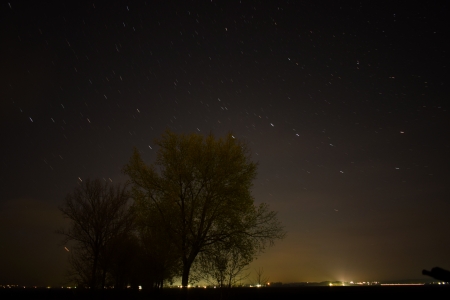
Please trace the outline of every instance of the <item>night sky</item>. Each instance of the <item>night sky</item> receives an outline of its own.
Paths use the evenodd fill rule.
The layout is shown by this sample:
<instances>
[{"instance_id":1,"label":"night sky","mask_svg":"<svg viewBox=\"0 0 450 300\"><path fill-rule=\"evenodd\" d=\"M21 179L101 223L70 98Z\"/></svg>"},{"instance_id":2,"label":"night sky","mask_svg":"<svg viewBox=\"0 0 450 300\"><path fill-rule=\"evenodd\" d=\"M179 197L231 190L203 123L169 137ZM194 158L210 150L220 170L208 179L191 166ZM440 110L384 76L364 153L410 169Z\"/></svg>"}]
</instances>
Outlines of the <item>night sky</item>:
<instances>
[{"instance_id":1,"label":"night sky","mask_svg":"<svg viewBox=\"0 0 450 300\"><path fill-rule=\"evenodd\" d=\"M217 138L231 131L236 138L247 142L259 167L253 190L256 203L267 202L278 214L288 233L286 238L269 249L252 264L250 270L262 267L270 281L391 280L422 278L421 270L437 266L450 269L450 224L449 155L450 151L449 92L448 4L438 4L434 1L319 1L209 1L3 1L0 8L0 91L1 95L0 200L0 284L49 285L63 284L68 255L55 231L66 224L57 208L81 180L99 178L117 183L127 180L121 170L137 146L147 164L153 162L157 149L153 142L168 128L178 133L214 134Z\"/></svg>"}]
</instances>

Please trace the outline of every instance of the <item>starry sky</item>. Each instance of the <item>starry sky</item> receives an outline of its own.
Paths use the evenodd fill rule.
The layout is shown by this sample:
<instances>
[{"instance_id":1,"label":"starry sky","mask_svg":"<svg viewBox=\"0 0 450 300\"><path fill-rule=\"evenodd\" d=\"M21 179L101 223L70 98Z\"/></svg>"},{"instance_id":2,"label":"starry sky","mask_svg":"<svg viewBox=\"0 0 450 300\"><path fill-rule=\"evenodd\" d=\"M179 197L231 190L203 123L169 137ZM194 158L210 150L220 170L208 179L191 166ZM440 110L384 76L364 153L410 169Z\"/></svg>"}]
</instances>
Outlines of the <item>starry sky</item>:
<instances>
[{"instance_id":1,"label":"starry sky","mask_svg":"<svg viewBox=\"0 0 450 300\"><path fill-rule=\"evenodd\" d=\"M259 167L253 190L256 203L268 202L286 227L287 237L253 261L250 269L263 268L270 281L393 280L422 277L420 270L437 266L450 269L449 111L448 106L449 55L447 18L448 4L424 1L249 1L12 1L2 1L0 9L0 40L1 143L0 152L0 284L51 285L63 284L68 255L55 230L67 225L57 208L81 180L94 177L120 184L128 179L121 171L137 146L147 163L153 162L157 149L153 142L168 128L178 133L213 134L218 137L230 132L247 143Z\"/></svg>"}]
</instances>

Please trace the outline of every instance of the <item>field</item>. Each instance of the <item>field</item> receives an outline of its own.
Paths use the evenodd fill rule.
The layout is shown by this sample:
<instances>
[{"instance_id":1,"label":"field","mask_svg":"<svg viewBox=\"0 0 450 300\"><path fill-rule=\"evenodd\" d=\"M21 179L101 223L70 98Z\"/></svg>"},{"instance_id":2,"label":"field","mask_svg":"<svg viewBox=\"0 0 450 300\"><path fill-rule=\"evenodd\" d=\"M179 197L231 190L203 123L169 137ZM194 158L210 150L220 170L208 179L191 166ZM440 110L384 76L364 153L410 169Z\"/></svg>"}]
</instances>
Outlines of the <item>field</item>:
<instances>
[{"instance_id":1,"label":"field","mask_svg":"<svg viewBox=\"0 0 450 300\"><path fill-rule=\"evenodd\" d=\"M223 300L228 299L232 300L245 299L307 299L314 297L329 299L343 298L348 299L360 299L368 296L372 297L399 298L424 298L428 299L436 297L446 297L450 296L450 286L372 286L350 287L300 287L254 288L237 288L220 290L218 289L189 289L187 298L191 300L203 300L212 299ZM0 291L0 299L70 299L74 300L81 299L145 299L149 300L154 299L171 299L175 300L183 298L182 290L177 289L166 289L156 292L134 291L129 290L123 291L108 290L104 291L94 292L78 290L56 289L4 289Z\"/></svg>"}]
</instances>

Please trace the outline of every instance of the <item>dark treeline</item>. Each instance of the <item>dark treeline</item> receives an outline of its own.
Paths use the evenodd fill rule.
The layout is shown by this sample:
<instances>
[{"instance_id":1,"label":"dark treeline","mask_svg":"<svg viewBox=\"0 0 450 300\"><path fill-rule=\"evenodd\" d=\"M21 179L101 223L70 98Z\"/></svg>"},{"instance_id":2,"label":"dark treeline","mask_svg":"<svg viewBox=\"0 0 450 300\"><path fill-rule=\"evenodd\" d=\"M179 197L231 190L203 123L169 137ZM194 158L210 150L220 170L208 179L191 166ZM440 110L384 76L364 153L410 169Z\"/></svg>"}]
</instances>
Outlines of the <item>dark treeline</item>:
<instances>
[{"instance_id":1,"label":"dark treeline","mask_svg":"<svg viewBox=\"0 0 450 300\"><path fill-rule=\"evenodd\" d=\"M248 149L245 144L237 140L230 134L223 138L217 139L210 135L206 137L197 134L181 135L166 131L156 143L159 147L155 163L148 165L143 162L139 152L135 150L129 162L122 170L130 178L126 184L113 184L97 179L80 181L74 191L66 196L64 204L59 208L63 215L71 221L69 227L58 231L64 238L64 244L70 252L70 267L67 278L81 288L100 289L111 287L118 289L132 288L159 289L179 278L185 288L191 283L202 280L221 287L232 287L245 277L244 271L253 259L276 240L284 237L285 233L274 212L265 204L256 205L251 194L252 182L256 175L257 164L251 160Z\"/></svg>"},{"instance_id":2,"label":"dark treeline","mask_svg":"<svg viewBox=\"0 0 450 300\"><path fill-rule=\"evenodd\" d=\"M208 289L193 288L188 290L186 294L188 299L199 299L218 300L231 299L235 300L242 299L257 299L261 300L266 299L328 299L362 299L369 296L377 298L385 298L389 299L393 298L408 299L421 298L425 299L440 298L450 293L450 286L444 286L430 285L428 286L364 286L352 287L348 286L334 287L320 287L260 288ZM0 299L57 299L74 300L81 299L85 300L90 299L133 299L137 300L142 299L150 299L179 300L184 298L184 293L178 289L171 289L146 291L122 290L105 290L97 291L58 289L18 289L0 289Z\"/></svg>"},{"instance_id":3,"label":"dark treeline","mask_svg":"<svg viewBox=\"0 0 450 300\"><path fill-rule=\"evenodd\" d=\"M168 240L163 238L163 233L157 227L141 226L133 207L128 189L118 184L112 185L97 179L92 181L88 179L78 185L73 194L66 196L65 205L60 209L64 215L72 221L69 229L60 231L65 237L65 243L72 241L70 249L70 267L67 278L81 288L89 288L98 289L106 287L113 287L119 289L124 289L128 286L135 288L142 286L146 288L161 288L164 281L172 281L176 274L177 264L177 259L167 243Z\"/></svg>"}]
</instances>

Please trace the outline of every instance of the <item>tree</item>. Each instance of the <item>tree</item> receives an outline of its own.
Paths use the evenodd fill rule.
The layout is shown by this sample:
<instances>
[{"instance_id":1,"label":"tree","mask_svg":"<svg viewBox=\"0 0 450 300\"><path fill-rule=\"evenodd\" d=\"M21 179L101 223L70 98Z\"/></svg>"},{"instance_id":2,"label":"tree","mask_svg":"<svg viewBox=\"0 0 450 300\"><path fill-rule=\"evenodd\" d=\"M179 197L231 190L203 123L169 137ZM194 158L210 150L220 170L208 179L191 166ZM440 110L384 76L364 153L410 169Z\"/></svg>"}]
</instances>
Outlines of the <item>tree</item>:
<instances>
[{"instance_id":1,"label":"tree","mask_svg":"<svg viewBox=\"0 0 450 300\"><path fill-rule=\"evenodd\" d=\"M247 146L230 135L217 139L212 135L205 137L198 134L179 135L167 130L156 143L159 147L155 164L146 165L136 148L129 162L124 168L124 172L129 176L133 186L132 191L137 211L148 212L159 222L176 250L182 266L181 274L182 286L187 287L191 268L198 254L206 251L219 243L229 243L238 236L245 236L253 240L255 249L262 250L267 245L284 236L284 231L274 212L269 210L267 205L263 204L256 206L250 190L256 174L257 164L252 161Z\"/></svg>"},{"instance_id":2,"label":"tree","mask_svg":"<svg viewBox=\"0 0 450 300\"><path fill-rule=\"evenodd\" d=\"M145 217L138 218L138 230L141 246L141 263L138 271L142 284L143 288L162 288L164 281L173 282L173 278L176 277L179 269L180 262L176 252L170 240L168 239L164 229L160 227L158 223L155 223L156 218L152 218L150 214L143 214Z\"/></svg>"},{"instance_id":3,"label":"tree","mask_svg":"<svg viewBox=\"0 0 450 300\"><path fill-rule=\"evenodd\" d=\"M142 264L141 257L141 247L139 239L137 235L128 232L113 239L108 245L108 249L113 249L107 267L108 272L107 285L112 286L116 289L125 289L129 286L135 289L139 287L141 279L137 271Z\"/></svg>"},{"instance_id":4,"label":"tree","mask_svg":"<svg viewBox=\"0 0 450 300\"><path fill-rule=\"evenodd\" d=\"M255 277L255 281L257 286L264 286L268 283L269 279L270 278L264 275L264 270L263 268L259 268L257 271L255 268L256 273Z\"/></svg>"},{"instance_id":5,"label":"tree","mask_svg":"<svg viewBox=\"0 0 450 300\"><path fill-rule=\"evenodd\" d=\"M241 273L246 270L257 254L257 250L252 239L241 235L241 236L234 238L231 243L217 243L208 248L210 249L200 253L196 264L198 271L200 277L219 287L230 287L237 284L242 280L248 277L250 275Z\"/></svg>"},{"instance_id":6,"label":"tree","mask_svg":"<svg viewBox=\"0 0 450 300\"><path fill-rule=\"evenodd\" d=\"M71 223L69 229L57 231L64 236L64 244L72 240L76 245L72 248L70 262L72 269L72 274L79 285L87 286L93 289L104 288L107 274L118 249L117 244L120 239L129 234L133 226L133 217L129 209L129 202L130 198L126 186L115 185L115 186L104 183L97 179L92 181L87 179L76 187L73 193L67 195L63 206L59 208L65 218L70 219Z\"/></svg>"}]
</instances>

